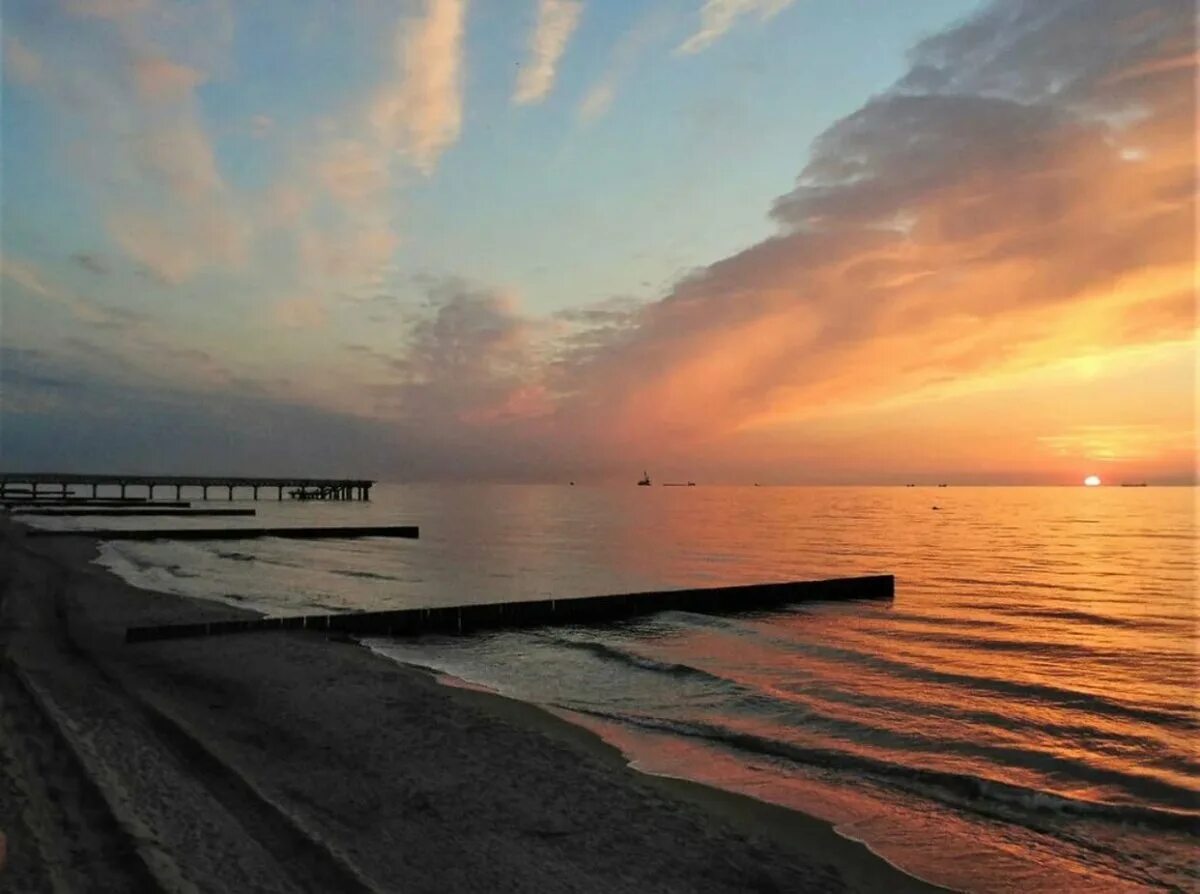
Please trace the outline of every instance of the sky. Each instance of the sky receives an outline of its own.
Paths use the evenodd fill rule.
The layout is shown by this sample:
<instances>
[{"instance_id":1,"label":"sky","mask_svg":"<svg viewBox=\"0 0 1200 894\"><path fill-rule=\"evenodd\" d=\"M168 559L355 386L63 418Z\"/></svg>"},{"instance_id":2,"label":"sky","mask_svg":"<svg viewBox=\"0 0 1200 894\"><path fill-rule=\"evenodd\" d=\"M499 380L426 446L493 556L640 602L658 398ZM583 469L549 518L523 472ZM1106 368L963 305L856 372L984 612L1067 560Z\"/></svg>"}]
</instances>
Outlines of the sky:
<instances>
[{"instance_id":1,"label":"sky","mask_svg":"<svg viewBox=\"0 0 1200 894\"><path fill-rule=\"evenodd\" d=\"M1196 481L1196 30L1191 0L663 0L391 0L260 2L225 0L2 0L0 126L0 467L7 470L364 475L390 480L631 481L642 474L707 482L1073 484L1094 473L1107 482L1190 483Z\"/></svg>"}]
</instances>

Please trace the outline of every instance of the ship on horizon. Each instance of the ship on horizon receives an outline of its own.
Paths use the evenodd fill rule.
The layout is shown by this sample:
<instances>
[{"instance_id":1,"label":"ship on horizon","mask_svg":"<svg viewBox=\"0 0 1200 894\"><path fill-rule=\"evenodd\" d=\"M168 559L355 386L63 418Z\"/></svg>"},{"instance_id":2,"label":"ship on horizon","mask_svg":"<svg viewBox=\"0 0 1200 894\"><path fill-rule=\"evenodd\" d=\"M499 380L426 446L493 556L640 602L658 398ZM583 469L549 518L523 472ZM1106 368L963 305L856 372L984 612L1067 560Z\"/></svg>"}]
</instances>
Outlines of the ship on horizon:
<instances>
[{"instance_id":1,"label":"ship on horizon","mask_svg":"<svg viewBox=\"0 0 1200 894\"><path fill-rule=\"evenodd\" d=\"M638 486L651 486L651 481L650 477L646 471L644 471L643 476L637 483Z\"/></svg>"}]
</instances>

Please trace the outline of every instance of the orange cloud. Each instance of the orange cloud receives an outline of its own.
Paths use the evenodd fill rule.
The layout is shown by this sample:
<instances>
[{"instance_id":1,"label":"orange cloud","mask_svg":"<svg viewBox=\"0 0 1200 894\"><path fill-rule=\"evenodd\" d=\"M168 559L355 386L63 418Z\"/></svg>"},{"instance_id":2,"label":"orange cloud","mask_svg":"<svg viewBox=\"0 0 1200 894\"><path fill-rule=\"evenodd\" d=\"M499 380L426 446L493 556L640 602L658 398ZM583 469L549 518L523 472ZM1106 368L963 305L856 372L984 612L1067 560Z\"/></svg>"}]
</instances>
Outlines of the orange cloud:
<instances>
[{"instance_id":1,"label":"orange cloud","mask_svg":"<svg viewBox=\"0 0 1200 894\"><path fill-rule=\"evenodd\" d=\"M1178 35L1191 33L1187 19L1171 6L1131 27L1119 11L1077 3L1026 7L1018 17L999 5L916 48L912 70L892 88L824 132L793 189L774 204L780 234L688 277L664 300L644 306L622 330L555 367L555 387L565 396L561 412L596 442L688 445L719 453L721 442L756 430L989 390L996 380L1081 358L1090 362L1130 345L1180 342L1195 334L1193 287L1195 240L1194 106L1190 67L1179 63ZM1179 409L1171 425L1190 432L1191 414ZM1014 395L1010 413L1021 414L1020 398Z\"/></svg>"}]
</instances>

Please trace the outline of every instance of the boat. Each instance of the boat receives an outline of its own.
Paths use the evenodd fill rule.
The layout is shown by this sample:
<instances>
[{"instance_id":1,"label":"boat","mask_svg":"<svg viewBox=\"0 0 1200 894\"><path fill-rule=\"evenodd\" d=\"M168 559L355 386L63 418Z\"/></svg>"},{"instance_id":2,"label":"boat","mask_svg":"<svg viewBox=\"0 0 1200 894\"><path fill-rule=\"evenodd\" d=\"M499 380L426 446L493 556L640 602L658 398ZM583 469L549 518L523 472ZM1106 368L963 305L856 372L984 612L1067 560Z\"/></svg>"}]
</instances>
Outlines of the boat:
<instances>
[{"instance_id":1,"label":"boat","mask_svg":"<svg viewBox=\"0 0 1200 894\"><path fill-rule=\"evenodd\" d=\"M1144 482L1139 483L1121 483L1120 487L1145 487L1149 486Z\"/></svg>"},{"instance_id":2,"label":"boat","mask_svg":"<svg viewBox=\"0 0 1200 894\"><path fill-rule=\"evenodd\" d=\"M686 482L666 482L661 486L674 487L695 487L695 481L688 481Z\"/></svg>"},{"instance_id":3,"label":"boat","mask_svg":"<svg viewBox=\"0 0 1200 894\"><path fill-rule=\"evenodd\" d=\"M643 471L643 477L637 483L638 486L651 486L651 480L647 472Z\"/></svg>"}]
</instances>

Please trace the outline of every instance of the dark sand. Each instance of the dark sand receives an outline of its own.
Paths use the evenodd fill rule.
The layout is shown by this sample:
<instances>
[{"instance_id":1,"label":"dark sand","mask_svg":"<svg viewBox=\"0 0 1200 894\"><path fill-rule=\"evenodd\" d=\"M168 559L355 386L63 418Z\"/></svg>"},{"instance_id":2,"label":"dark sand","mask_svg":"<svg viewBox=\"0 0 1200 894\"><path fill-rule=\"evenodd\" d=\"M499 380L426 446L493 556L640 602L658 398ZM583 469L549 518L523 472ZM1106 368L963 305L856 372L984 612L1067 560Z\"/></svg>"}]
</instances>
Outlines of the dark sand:
<instances>
[{"instance_id":1,"label":"dark sand","mask_svg":"<svg viewBox=\"0 0 1200 894\"><path fill-rule=\"evenodd\" d=\"M486 693L442 686L425 673L390 662L357 645L303 632L269 633L125 646L125 626L228 618L238 613L227 605L138 590L91 564L95 545L87 539L25 541L22 527L0 517L0 836L0 891L586 891L930 891L817 819L702 786L640 775L600 739L533 706Z\"/></svg>"}]
</instances>

